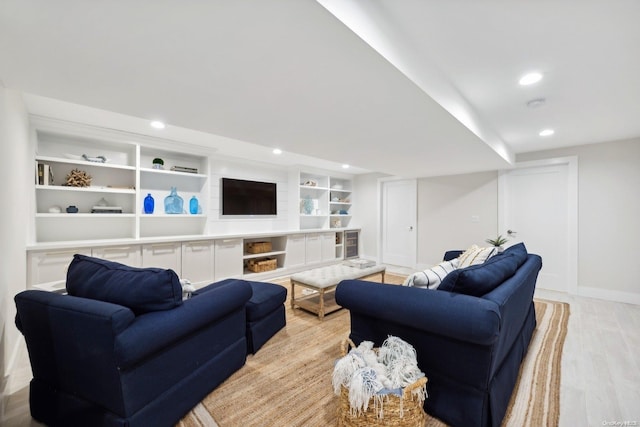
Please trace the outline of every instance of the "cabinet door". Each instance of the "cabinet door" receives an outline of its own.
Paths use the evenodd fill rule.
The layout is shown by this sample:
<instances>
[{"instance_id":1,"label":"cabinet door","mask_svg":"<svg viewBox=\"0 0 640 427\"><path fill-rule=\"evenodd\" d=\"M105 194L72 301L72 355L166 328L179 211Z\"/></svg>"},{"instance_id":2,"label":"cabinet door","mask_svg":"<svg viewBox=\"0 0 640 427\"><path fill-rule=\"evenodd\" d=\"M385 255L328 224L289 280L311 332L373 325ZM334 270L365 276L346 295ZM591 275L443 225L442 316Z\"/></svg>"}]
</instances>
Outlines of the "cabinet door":
<instances>
[{"instance_id":1,"label":"cabinet door","mask_svg":"<svg viewBox=\"0 0 640 427\"><path fill-rule=\"evenodd\" d=\"M215 241L214 258L214 275L216 281L226 278L233 277L241 277L243 272L243 239L223 239Z\"/></svg>"},{"instance_id":2,"label":"cabinet door","mask_svg":"<svg viewBox=\"0 0 640 427\"><path fill-rule=\"evenodd\" d=\"M142 267L141 258L141 249L139 245L129 245L125 246L104 247L92 248L92 254L94 257L101 258L127 265L133 267Z\"/></svg>"},{"instance_id":3,"label":"cabinet door","mask_svg":"<svg viewBox=\"0 0 640 427\"><path fill-rule=\"evenodd\" d=\"M191 281L194 286L208 284L214 281L214 276L213 241L196 241L192 242L182 242L182 277Z\"/></svg>"},{"instance_id":4,"label":"cabinet door","mask_svg":"<svg viewBox=\"0 0 640 427\"><path fill-rule=\"evenodd\" d=\"M324 233L320 236L321 242L321 251L322 261L330 261L336 259L336 254L335 250L336 244L335 237L335 233L331 232L332 233Z\"/></svg>"},{"instance_id":5,"label":"cabinet door","mask_svg":"<svg viewBox=\"0 0 640 427\"><path fill-rule=\"evenodd\" d=\"M322 248L321 239L319 234L306 234L306 249L305 260L306 264L310 264L317 263L321 262L322 258Z\"/></svg>"},{"instance_id":6,"label":"cabinet door","mask_svg":"<svg viewBox=\"0 0 640 427\"><path fill-rule=\"evenodd\" d=\"M152 244L143 245L142 250L142 267L154 267L174 270L179 277L181 277L181 243L158 243Z\"/></svg>"},{"instance_id":7,"label":"cabinet door","mask_svg":"<svg viewBox=\"0 0 640 427\"><path fill-rule=\"evenodd\" d=\"M28 284L29 288L33 288L52 291L61 291L65 289L66 276L68 267L73 258L74 253L91 256L91 249L76 250L63 250L29 253L28 260Z\"/></svg>"},{"instance_id":8,"label":"cabinet door","mask_svg":"<svg viewBox=\"0 0 640 427\"><path fill-rule=\"evenodd\" d=\"M285 269L286 268L294 267L304 265L305 261L306 248L305 247L306 243L304 234L300 234L294 235L287 236L286 253L284 265Z\"/></svg>"}]
</instances>

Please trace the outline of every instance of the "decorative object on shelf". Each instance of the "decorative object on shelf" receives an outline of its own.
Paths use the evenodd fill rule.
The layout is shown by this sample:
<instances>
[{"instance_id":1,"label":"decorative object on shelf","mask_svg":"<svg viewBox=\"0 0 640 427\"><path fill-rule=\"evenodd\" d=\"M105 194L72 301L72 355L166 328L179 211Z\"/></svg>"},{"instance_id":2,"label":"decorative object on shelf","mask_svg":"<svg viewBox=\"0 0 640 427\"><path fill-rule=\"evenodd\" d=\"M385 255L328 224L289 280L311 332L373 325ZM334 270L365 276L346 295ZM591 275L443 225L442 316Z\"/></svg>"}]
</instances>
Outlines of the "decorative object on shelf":
<instances>
[{"instance_id":1,"label":"decorative object on shelf","mask_svg":"<svg viewBox=\"0 0 640 427\"><path fill-rule=\"evenodd\" d=\"M317 186L317 182L313 180L306 180L302 185L304 186L315 187Z\"/></svg>"},{"instance_id":2,"label":"decorative object on shelf","mask_svg":"<svg viewBox=\"0 0 640 427\"><path fill-rule=\"evenodd\" d=\"M333 196L331 200L333 202L338 202L340 201L338 197L337 196Z\"/></svg>"},{"instance_id":3,"label":"decorative object on shelf","mask_svg":"<svg viewBox=\"0 0 640 427\"><path fill-rule=\"evenodd\" d=\"M96 206L101 207L105 207L109 205L109 204L105 198L103 197L97 202Z\"/></svg>"},{"instance_id":4,"label":"decorative object on shelf","mask_svg":"<svg viewBox=\"0 0 640 427\"><path fill-rule=\"evenodd\" d=\"M91 213L105 214L119 214L123 213L122 207L118 206L93 206L91 210Z\"/></svg>"},{"instance_id":5,"label":"decorative object on shelf","mask_svg":"<svg viewBox=\"0 0 640 427\"><path fill-rule=\"evenodd\" d=\"M334 228L341 228L342 223L340 219L333 219L331 222L331 227Z\"/></svg>"},{"instance_id":6,"label":"decorative object on shelf","mask_svg":"<svg viewBox=\"0 0 640 427\"><path fill-rule=\"evenodd\" d=\"M198 173L198 169L196 168L187 167L183 166L179 166L175 165L177 166L172 166L170 170L172 171L179 172L189 173L196 174Z\"/></svg>"},{"instance_id":7,"label":"decorative object on shelf","mask_svg":"<svg viewBox=\"0 0 640 427\"><path fill-rule=\"evenodd\" d=\"M78 213L78 211L79 211L77 207L73 205L71 205L67 207L66 210L67 213Z\"/></svg>"},{"instance_id":8,"label":"decorative object on shelf","mask_svg":"<svg viewBox=\"0 0 640 427\"><path fill-rule=\"evenodd\" d=\"M164 206L166 214L183 214L183 199L177 193L176 187L171 187L171 191L169 196L164 199Z\"/></svg>"},{"instance_id":9,"label":"decorative object on shelf","mask_svg":"<svg viewBox=\"0 0 640 427\"><path fill-rule=\"evenodd\" d=\"M247 262L247 269L253 272L262 272L275 270L277 267L277 259L273 258L263 258L259 259L249 259Z\"/></svg>"},{"instance_id":10,"label":"decorative object on shelf","mask_svg":"<svg viewBox=\"0 0 640 427\"><path fill-rule=\"evenodd\" d=\"M189 204L189 212L192 214L198 214L199 212L199 204L198 200L195 195L191 197Z\"/></svg>"},{"instance_id":11,"label":"decorative object on shelf","mask_svg":"<svg viewBox=\"0 0 640 427\"><path fill-rule=\"evenodd\" d=\"M332 189L338 190L342 190L343 188L344 187L340 184L334 184L332 187Z\"/></svg>"},{"instance_id":12,"label":"decorative object on shelf","mask_svg":"<svg viewBox=\"0 0 640 427\"><path fill-rule=\"evenodd\" d=\"M159 158L155 158L153 160L152 159L153 169L160 169L160 170L164 169L164 163L163 159Z\"/></svg>"},{"instance_id":13,"label":"decorative object on shelf","mask_svg":"<svg viewBox=\"0 0 640 427\"><path fill-rule=\"evenodd\" d=\"M77 169L72 169L66 177L66 185L74 187L87 187L91 185L92 176L85 171Z\"/></svg>"},{"instance_id":14,"label":"decorative object on shelf","mask_svg":"<svg viewBox=\"0 0 640 427\"><path fill-rule=\"evenodd\" d=\"M143 207L144 205L144 213L147 214L152 214L154 211L154 207L155 203L153 198L150 193L148 193L144 200Z\"/></svg>"},{"instance_id":15,"label":"decorative object on shelf","mask_svg":"<svg viewBox=\"0 0 640 427\"><path fill-rule=\"evenodd\" d=\"M263 241L259 242L249 242L245 244L245 252L250 254L254 254L270 252L272 251L272 243L269 241Z\"/></svg>"},{"instance_id":16,"label":"decorative object on shelf","mask_svg":"<svg viewBox=\"0 0 640 427\"><path fill-rule=\"evenodd\" d=\"M301 213L305 215L311 215L313 212L314 207L314 203L310 196L305 196L301 201Z\"/></svg>"},{"instance_id":17,"label":"decorative object on shelf","mask_svg":"<svg viewBox=\"0 0 640 427\"><path fill-rule=\"evenodd\" d=\"M60 213L62 212L62 208L60 206L54 205L55 206L51 206L48 210L49 213L53 213L55 214Z\"/></svg>"},{"instance_id":18,"label":"decorative object on shelf","mask_svg":"<svg viewBox=\"0 0 640 427\"><path fill-rule=\"evenodd\" d=\"M109 160L106 157L101 155L92 157L85 154L82 154L82 159L91 162L101 163L105 163Z\"/></svg>"},{"instance_id":19,"label":"decorative object on shelf","mask_svg":"<svg viewBox=\"0 0 640 427\"><path fill-rule=\"evenodd\" d=\"M340 210L339 213L341 215L348 215L348 211L346 210Z\"/></svg>"}]
</instances>

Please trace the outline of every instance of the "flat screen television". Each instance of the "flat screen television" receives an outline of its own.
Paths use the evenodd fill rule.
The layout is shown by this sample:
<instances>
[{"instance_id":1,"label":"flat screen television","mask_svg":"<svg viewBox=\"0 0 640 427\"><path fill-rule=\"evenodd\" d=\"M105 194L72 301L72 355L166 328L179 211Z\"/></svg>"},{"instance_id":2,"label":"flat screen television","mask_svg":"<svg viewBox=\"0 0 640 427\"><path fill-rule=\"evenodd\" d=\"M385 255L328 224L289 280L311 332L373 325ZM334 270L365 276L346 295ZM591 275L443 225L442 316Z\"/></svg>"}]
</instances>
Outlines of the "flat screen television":
<instances>
[{"instance_id":1,"label":"flat screen television","mask_svg":"<svg viewBox=\"0 0 640 427\"><path fill-rule=\"evenodd\" d=\"M222 211L222 215L277 215L277 202L276 183L263 182L226 178L222 178L221 189Z\"/></svg>"}]
</instances>

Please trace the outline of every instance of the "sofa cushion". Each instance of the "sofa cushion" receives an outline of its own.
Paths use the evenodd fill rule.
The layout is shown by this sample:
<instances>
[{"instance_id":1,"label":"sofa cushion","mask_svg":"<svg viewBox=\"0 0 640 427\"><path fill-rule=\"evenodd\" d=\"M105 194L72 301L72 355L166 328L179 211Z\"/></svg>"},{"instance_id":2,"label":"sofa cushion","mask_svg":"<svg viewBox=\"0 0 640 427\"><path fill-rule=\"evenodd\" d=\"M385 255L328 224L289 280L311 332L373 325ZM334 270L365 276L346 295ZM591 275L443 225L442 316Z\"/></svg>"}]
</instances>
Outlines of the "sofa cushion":
<instances>
[{"instance_id":1,"label":"sofa cushion","mask_svg":"<svg viewBox=\"0 0 640 427\"><path fill-rule=\"evenodd\" d=\"M458 257L459 262L458 268L464 268L469 266L483 263L498 253L498 248L492 246L490 247L478 247L477 245L473 245Z\"/></svg>"},{"instance_id":2,"label":"sofa cushion","mask_svg":"<svg viewBox=\"0 0 640 427\"><path fill-rule=\"evenodd\" d=\"M457 268L458 264L458 260L457 258L450 261L444 261L433 267L420 272L413 273L407 277L402 286L411 286L420 288L437 289L441 282L446 276Z\"/></svg>"},{"instance_id":3,"label":"sofa cushion","mask_svg":"<svg viewBox=\"0 0 640 427\"><path fill-rule=\"evenodd\" d=\"M176 274L173 270L156 268L135 268L107 260L76 254L68 269L66 288L69 295L113 303L128 307L136 314L172 309L182 304L182 287Z\"/></svg>"},{"instance_id":4,"label":"sofa cushion","mask_svg":"<svg viewBox=\"0 0 640 427\"><path fill-rule=\"evenodd\" d=\"M494 289L506 280L515 274L516 270L523 264L527 257L527 253L524 244L520 243L489 259L486 262L468 267L455 270L444 278L438 289L447 291L475 296L481 296L486 294Z\"/></svg>"}]
</instances>

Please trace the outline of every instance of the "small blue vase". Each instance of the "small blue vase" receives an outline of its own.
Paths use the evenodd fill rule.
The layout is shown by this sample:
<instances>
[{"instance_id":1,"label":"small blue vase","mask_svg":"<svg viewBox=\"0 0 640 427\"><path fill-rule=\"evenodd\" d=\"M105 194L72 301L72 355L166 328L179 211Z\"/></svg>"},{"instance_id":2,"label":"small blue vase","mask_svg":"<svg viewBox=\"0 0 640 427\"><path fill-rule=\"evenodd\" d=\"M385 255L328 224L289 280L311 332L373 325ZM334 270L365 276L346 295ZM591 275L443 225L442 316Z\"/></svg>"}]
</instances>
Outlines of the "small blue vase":
<instances>
[{"instance_id":1,"label":"small blue vase","mask_svg":"<svg viewBox=\"0 0 640 427\"><path fill-rule=\"evenodd\" d=\"M183 199L177 193L176 187L171 187L170 195L166 197L164 201L165 213L168 214L183 214Z\"/></svg>"},{"instance_id":2,"label":"small blue vase","mask_svg":"<svg viewBox=\"0 0 640 427\"><path fill-rule=\"evenodd\" d=\"M152 214L154 211L154 199L149 192L148 194L144 199L144 213L147 214Z\"/></svg>"},{"instance_id":3,"label":"small blue vase","mask_svg":"<svg viewBox=\"0 0 640 427\"><path fill-rule=\"evenodd\" d=\"M195 196L192 196L189 203L189 209L191 214L197 214L199 205L198 200Z\"/></svg>"}]
</instances>

